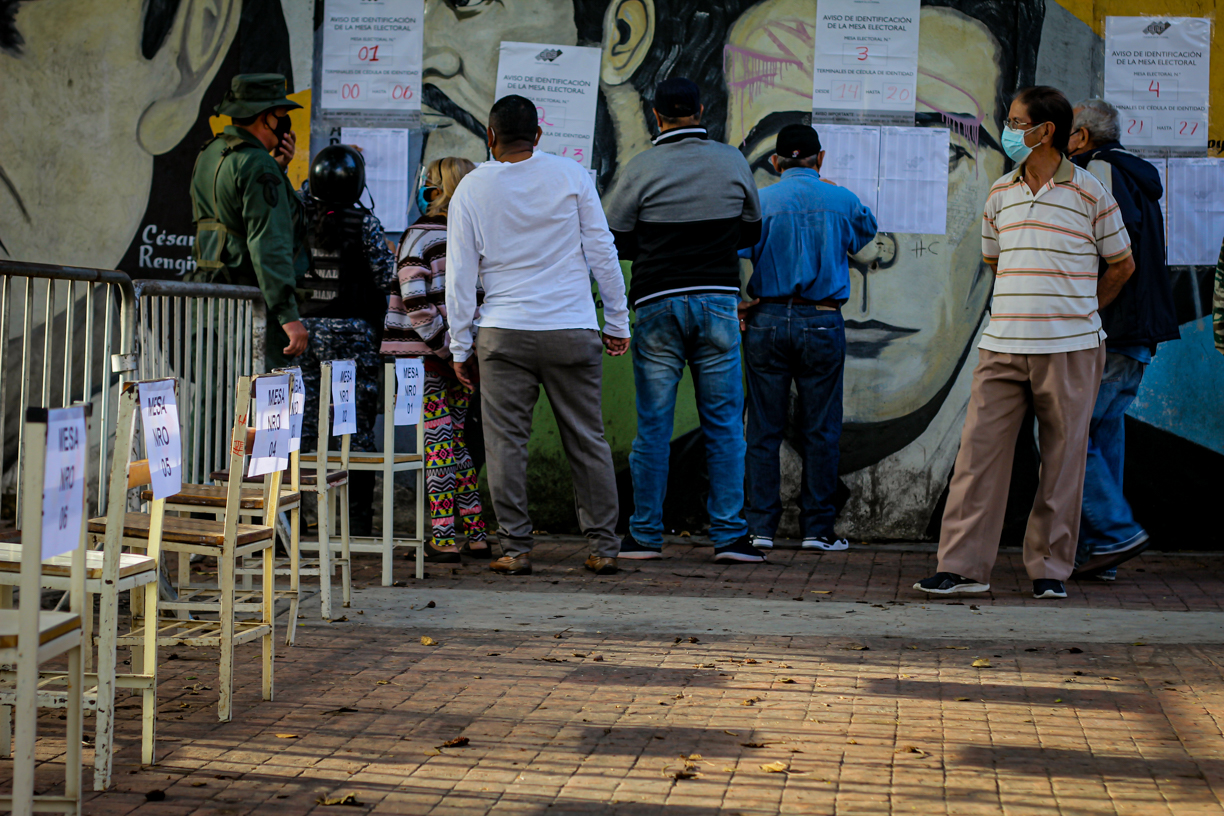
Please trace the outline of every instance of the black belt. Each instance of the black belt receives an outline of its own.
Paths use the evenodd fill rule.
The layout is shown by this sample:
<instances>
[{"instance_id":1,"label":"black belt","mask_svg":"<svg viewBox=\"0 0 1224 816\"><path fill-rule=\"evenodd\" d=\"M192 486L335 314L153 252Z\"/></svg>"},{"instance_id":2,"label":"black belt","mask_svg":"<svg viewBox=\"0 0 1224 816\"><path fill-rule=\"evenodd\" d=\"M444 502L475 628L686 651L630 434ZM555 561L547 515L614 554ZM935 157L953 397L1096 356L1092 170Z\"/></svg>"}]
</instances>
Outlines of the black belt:
<instances>
[{"instance_id":1,"label":"black belt","mask_svg":"<svg viewBox=\"0 0 1224 816\"><path fill-rule=\"evenodd\" d=\"M840 309L841 305L839 301L832 298L828 298L817 301L799 297L761 297L758 302L765 303L790 305L813 306L829 309Z\"/></svg>"}]
</instances>

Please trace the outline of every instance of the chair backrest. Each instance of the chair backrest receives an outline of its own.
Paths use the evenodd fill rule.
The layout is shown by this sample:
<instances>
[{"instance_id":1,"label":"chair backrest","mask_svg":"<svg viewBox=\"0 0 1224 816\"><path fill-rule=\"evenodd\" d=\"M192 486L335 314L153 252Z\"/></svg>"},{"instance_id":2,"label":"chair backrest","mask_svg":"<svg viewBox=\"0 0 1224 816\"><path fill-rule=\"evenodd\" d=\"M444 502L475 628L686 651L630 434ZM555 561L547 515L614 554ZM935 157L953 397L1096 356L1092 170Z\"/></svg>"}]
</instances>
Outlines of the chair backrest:
<instances>
[{"instance_id":1,"label":"chair backrest","mask_svg":"<svg viewBox=\"0 0 1224 816\"><path fill-rule=\"evenodd\" d=\"M317 448L316 467L318 489L323 490L326 486L326 473L329 469L330 440L333 428L331 417L336 390L333 386L333 375L336 363L353 363L352 367L355 372L355 361L349 360L338 360L321 362ZM339 470L348 470L351 444L351 433L343 433L339 435L341 443Z\"/></svg>"},{"instance_id":2,"label":"chair backrest","mask_svg":"<svg viewBox=\"0 0 1224 816\"><path fill-rule=\"evenodd\" d=\"M288 409L292 387L293 373L275 372L250 377L247 404L254 413L254 437L245 452L251 457L264 452L259 449L263 443L263 434L283 430L285 434L284 439L278 441L286 447L274 452L276 458L285 458L285 465L279 466L264 474L264 517L266 526L274 526L278 511L284 474L297 454L290 451L289 441L292 435L288 422L279 427L259 427L259 404L252 405L250 399L259 395L265 387L278 391L283 388L283 405ZM241 483L241 479L230 478L231 494L233 485ZM279 421L280 417L274 412L267 417ZM236 424L235 429L235 439L239 438Z\"/></svg>"},{"instance_id":3,"label":"chair backrest","mask_svg":"<svg viewBox=\"0 0 1224 816\"><path fill-rule=\"evenodd\" d=\"M290 457L288 472L289 487L294 492L300 491L300 464L305 396L305 391L302 370L300 366L273 369L273 373L290 375L291 402L290 406L291 424Z\"/></svg>"},{"instance_id":4,"label":"chair backrest","mask_svg":"<svg viewBox=\"0 0 1224 816\"><path fill-rule=\"evenodd\" d=\"M85 590L86 492L89 405L57 409L27 408L24 429L25 451L23 475L20 590L18 660L37 660L39 641L39 613L41 606L42 560L72 552L70 579L70 611L81 613Z\"/></svg>"}]
</instances>

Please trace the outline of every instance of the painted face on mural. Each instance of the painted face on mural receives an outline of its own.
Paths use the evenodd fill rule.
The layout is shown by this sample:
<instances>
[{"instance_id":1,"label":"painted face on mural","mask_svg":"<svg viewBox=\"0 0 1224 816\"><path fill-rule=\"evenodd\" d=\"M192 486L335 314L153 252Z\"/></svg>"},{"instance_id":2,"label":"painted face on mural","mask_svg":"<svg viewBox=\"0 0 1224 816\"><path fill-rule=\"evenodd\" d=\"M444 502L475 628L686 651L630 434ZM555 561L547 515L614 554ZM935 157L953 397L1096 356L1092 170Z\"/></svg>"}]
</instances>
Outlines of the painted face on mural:
<instances>
[{"instance_id":1,"label":"painted face on mural","mask_svg":"<svg viewBox=\"0 0 1224 816\"><path fill-rule=\"evenodd\" d=\"M1005 156L988 142L998 142L999 132L994 117L999 76L997 43L984 25L951 9L924 7L921 16L917 113L919 125L947 126L943 114L954 115L949 162L947 235L882 234L877 240L881 256L874 267L852 265L850 300L843 309L847 327L846 424L890 422L923 409L942 397L971 343L989 299L990 282L980 261L979 215L990 186L1004 171ZM727 141L743 146L761 187L778 180L768 163L778 129L810 111L815 0L767 0L743 16L729 34L725 71L731 96L728 107ZM836 182L835 157L827 156L826 175Z\"/></svg>"},{"instance_id":2,"label":"painted face on mural","mask_svg":"<svg viewBox=\"0 0 1224 816\"><path fill-rule=\"evenodd\" d=\"M13 24L23 43L0 52L0 108L4 118L0 136L0 256L54 263L114 267L123 255L145 212L153 169L153 156L172 150L197 119L201 99L233 38L238 24L237 0L216 2L147 0L95 0L74 4L71 14L59 3L19 3Z\"/></svg>"},{"instance_id":3,"label":"painted face on mural","mask_svg":"<svg viewBox=\"0 0 1224 816\"><path fill-rule=\"evenodd\" d=\"M495 96L499 44L503 41L538 42L562 45L579 43L578 15L587 20L587 44L602 46L600 85L602 99L613 125L616 155L623 160L649 146L650 140L639 93L629 80L650 52L655 25L654 0L426 0L426 26L429 32L424 50L423 103L426 125L436 127L427 137L425 161L452 155L482 161L487 157L485 135L486 116Z\"/></svg>"}]
</instances>

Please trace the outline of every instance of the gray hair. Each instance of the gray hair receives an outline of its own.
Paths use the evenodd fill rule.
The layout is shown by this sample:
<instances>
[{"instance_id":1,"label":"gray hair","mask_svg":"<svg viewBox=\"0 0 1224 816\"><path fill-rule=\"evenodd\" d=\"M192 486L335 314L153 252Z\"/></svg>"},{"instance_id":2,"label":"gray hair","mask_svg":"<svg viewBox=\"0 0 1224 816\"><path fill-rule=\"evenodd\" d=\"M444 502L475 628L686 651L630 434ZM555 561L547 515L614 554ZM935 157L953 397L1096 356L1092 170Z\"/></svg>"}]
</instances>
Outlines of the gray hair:
<instances>
[{"instance_id":1,"label":"gray hair","mask_svg":"<svg viewBox=\"0 0 1224 816\"><path fill-rule=\"evenodd\" d=\"M1087 130L1093 142L1101 144L1120 140L1120 129L1119 112L1113 105L1101 98L1089 98L1076 104L1072 131L1083 128Z\"/></svg>"}]
</instances>

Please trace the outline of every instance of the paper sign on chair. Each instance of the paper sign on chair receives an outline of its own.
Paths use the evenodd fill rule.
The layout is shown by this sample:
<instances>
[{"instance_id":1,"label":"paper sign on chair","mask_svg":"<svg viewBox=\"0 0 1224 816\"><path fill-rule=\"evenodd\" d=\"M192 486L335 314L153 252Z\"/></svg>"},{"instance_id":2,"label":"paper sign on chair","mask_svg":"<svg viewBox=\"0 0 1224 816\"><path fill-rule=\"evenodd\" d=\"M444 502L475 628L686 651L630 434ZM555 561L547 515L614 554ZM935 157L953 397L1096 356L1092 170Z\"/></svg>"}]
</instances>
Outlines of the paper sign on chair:
<instances>
[{"instance_id":1,"label":"paper sign on chair","mask_svg":"<svg viewBox=\"0 0 1224 816\"><path fill-rule=\"evenodd\" d=\"M287 373L279 376L261 377L255 380L255 437L252 447L248 476L259 476L287 468L289 460L290 434L290 378Z\"/></svg>"}]
</instances>

